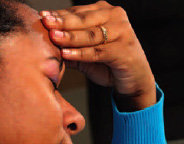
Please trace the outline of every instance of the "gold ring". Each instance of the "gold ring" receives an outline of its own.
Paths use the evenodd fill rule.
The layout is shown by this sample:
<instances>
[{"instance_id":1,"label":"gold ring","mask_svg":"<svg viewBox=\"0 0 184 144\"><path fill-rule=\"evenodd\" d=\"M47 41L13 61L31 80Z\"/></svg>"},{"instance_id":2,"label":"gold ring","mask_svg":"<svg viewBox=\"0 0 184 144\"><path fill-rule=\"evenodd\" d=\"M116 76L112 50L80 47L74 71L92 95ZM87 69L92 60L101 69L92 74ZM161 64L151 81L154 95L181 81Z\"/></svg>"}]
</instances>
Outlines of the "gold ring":
<instances>
[{"instance_id":1,"label":"gold ring","mask_svg":"<svg viewBox=\"0 0 184 144\"><path fill-rule=\"evenodd\" d=\"M100 26L101 29L103 34L103 39L101 43L104 44L106 43L108 39L108 35L107 30L104 26Z\"/></svg>"}]
</instances>

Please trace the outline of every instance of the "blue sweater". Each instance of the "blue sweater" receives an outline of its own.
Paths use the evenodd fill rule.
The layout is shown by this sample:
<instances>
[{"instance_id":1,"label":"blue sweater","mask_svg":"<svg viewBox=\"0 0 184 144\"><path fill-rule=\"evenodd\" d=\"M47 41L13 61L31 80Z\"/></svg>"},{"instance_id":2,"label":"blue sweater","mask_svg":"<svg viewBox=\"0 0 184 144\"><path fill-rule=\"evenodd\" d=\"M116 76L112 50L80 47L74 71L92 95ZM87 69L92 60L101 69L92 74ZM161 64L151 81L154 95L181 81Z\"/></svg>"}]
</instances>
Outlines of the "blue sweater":
<instances>
[{"instance_id":1,"label":"blue sweater","mask_svg":"<svg viewBox=\"0 0 184 144\"><path fill-rule=\"evenodd\" d=\"M165 137L164 124L163 113L163 109L164 95L162 91L158 86L156 83L157 91L157 100L158 102L154 105L143 110L127 113L123 112L123 113L119 112L113 100L112 99L113 113L113 135L112 144L165 144L167 143Z\"/></svg>"}]
</instances>

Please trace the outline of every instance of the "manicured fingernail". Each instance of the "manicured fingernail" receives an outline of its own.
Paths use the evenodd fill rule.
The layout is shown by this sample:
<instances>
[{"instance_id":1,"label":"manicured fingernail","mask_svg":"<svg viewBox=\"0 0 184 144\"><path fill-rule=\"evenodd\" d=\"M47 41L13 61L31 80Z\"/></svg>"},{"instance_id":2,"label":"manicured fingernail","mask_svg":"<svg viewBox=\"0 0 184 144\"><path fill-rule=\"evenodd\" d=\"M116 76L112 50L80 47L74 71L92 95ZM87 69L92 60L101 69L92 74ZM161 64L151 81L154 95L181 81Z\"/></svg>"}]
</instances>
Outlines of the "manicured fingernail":
<instances>
[{"instance_id":1,"label":"manicured fingernail","mask_svg":"<svg viewBox=\"0 0 184 144\"><path fill-rule=\"evenodd\" d=\"M59 31L55 31L55 37L59 38L63 38L64 36L64 32Z\"/></svg>"},{"instance_id":2,"label":"manicured fingernail","mask_svg":"<svg viewBox=\"0 0 184 144\"><path fill-rule=\"evenodd\" d=\"M43 17L50 16L51 16L51 13L48 11L43 11L41 12Z\"/></svg>"},{"instance_id":3,"label":"manicured fingernail","mask_svg":"<svg viewBox=\"0 0 184 144\"><path fill-rule=\"evenodd\" d=\"M56 22L56 18L52 16L47 16L45 17L47 21L52 22Z\"/></svg>"},{"instance_id":4,"label":"manicured fingernail","mask_svg":"<svg viewBox=\"0 0 184 144\"><path fill-rule=\"evenodd\" d=\"M62 49L62 54L67 55L71 55L72 53L72 51L68 49Z\"/></svg>"}]
</instances>

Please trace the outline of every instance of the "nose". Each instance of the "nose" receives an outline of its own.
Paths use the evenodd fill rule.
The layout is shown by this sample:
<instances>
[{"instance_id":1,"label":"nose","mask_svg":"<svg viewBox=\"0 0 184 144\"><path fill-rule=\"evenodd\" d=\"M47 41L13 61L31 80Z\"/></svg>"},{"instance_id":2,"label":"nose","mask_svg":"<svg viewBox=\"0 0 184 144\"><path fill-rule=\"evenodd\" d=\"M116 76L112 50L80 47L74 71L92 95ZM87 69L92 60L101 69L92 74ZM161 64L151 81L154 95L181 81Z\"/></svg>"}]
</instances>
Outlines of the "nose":
<instances>
[{"instance_id":1,"label":"nose","mask_svg":"<svg viewBox=\"0 0 184 144\"><path fill-rule=\"evenodd\" d=\"M74 135L78 133L84 129L85 125L85 120L83 116L72 106L68 103L66 104L69 105L65 108L68 108L64 110L63 113L63 124L64 128L68 134L69 133L70 135Z\"/></svg>"},{"instance_id":2,"label":"nose","mask_svg":"<svg viewBox=\"0 0 184 144\"><path fill-rule=\"evenodd\" d=\"M61 96L60 97L60 103L63 114L63 126L67 133L71 135L74 135L78 133L84 129L85 125L85 120L83 116L69 103Z\"/></svg>"}]
</instances>

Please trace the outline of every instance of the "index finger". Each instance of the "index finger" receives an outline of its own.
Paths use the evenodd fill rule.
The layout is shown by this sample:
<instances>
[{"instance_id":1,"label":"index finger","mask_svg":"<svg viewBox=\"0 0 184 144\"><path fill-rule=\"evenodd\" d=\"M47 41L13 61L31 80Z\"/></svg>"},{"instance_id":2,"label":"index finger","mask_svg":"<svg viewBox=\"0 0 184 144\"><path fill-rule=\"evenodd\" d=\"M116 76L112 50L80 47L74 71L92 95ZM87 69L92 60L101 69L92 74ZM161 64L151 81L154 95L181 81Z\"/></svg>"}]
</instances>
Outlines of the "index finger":
<instances>
[{"instance_id":1,"label":"index finger","mask_svg":"<svg viewBox=\"0 0 184 144\"><path fill-rule=\"evenodd\" d=\"M59 16L61 15L55 16L47 16L43 18L42 17L42 21L45 27L50 30L52 29L65 30L75 30L84 29L100 25L102 25L108 22L111 15L111 9L101 9L99 10L93 11L81 12L83 13L70 14Z\"/></svg>"}]
</instances>

